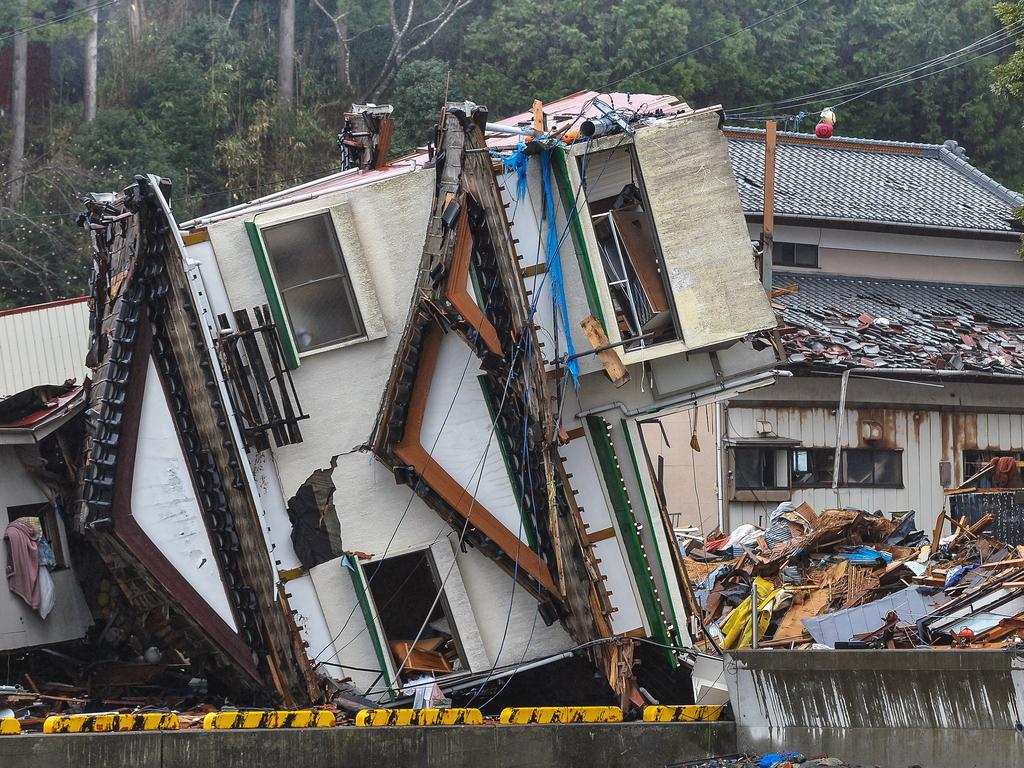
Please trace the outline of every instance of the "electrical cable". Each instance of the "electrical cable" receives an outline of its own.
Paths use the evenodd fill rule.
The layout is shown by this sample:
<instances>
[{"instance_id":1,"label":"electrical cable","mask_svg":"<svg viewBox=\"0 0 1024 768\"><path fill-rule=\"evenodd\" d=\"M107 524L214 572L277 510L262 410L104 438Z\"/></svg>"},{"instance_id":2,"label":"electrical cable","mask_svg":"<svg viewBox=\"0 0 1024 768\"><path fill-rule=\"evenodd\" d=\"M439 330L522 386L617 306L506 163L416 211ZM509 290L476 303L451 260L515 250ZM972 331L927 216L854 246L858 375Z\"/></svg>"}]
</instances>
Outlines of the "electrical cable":
<instances>
[{"instance_id":1,"label":"electrical cable","mask_svg":"<svg viewBox=\"0 0 1024 768\"><path fill-rule=\"evenodd\" d=\"M772 19L787 13L809 1L807 0L798 0L798 2L760 19L733 32L673 57L664 60L609 82L599 88L593 89L601 93L605 93L607 89L626 80L649 72L677 61L758 26Z\"/></svg>"},{"instance_id":2,"label":"electrical cable","mask_svg":"<svg viewBox=\"0 0 1024 768\"><path fill-rule=\"evenodd\" d=\"M855 87L883 82L881 86L866 90L855 97L858 98L878 90L898 84L907 75L912 75L960 56L968 54L979 47L985 48L995 43L1001 44L979 55L925 75L937 74L973 61L977 58L997 52L1008 46L1004 41L1006 35L1012 35L1024 28L1024 22L1020 22L1014 27L998 30L954 51L904 67L857 81L852 81L838 86L784 99L739 107L729 111L729 119L738 119L749 111L769 107L778 107L784 109L793 109L827 101L827 97L848 95ZM786 115L777 115L769 117L782 118ZM1016 44L1011 41L1009 45Z\"/></svg>"},{"instance_id":3,"label":"electrical cable","mask_svg":"<svg viewBox=\"0 0 1024 768\"><path fill-rule=\"evenodd\" d=\"M19 28L0 34L0 42L31 31L67 21L74 17L97 10L97 11L119 3L122 0L107 0L107 2L101 3L94 7L85 7L70 11L62 16L42 21L38 23Z\"/></svg>"}]
</instances>

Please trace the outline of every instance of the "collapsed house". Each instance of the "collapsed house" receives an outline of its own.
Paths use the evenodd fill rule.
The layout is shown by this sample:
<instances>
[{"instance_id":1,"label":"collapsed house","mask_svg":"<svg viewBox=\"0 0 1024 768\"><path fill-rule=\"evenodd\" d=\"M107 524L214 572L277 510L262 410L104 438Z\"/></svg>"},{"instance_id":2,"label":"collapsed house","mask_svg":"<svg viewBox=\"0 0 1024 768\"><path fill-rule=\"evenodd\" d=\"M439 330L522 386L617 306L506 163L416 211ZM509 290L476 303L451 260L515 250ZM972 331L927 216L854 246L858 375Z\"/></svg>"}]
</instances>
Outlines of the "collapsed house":
<instances>
[{"instance_id":1,"label":"collapsed house","mask_svg":"<svg viewBox=\"0 0 1024 768\"><path fill-rule=\"evenodd\" d=\"M377 703L404 701L426 678L450 694L492 692L515 673L550 664L545 674L569 683L593 675L557 667L575 654L591 658L622 702L642 703L640 686L675 701L689 696L682 651L692 644L686 576L640 425L646 420L772 383L778 356L769 333L776 323L758 277L716 109L694 111L669 97L583 93L495 124L475 103L448 103L429 153L386 164L389 113L354 115L341 143L352 169L178 226L171 211L169 181L143 176L121 194L92 196L84 219L96 246L91 319L88 462L78 526L159 638L229 688L288 702L318 700L324 684Z\"/></svg>"},{"instance_id":2,"label":"collapsed house","mask_svg":"<svg viewBox=\"0 0 1024 768\"><path fill-rule=\"evenodd\" d=\"M683 416L663 425L671 447L657 450L667 466L666 483L678 525L702 535L752 522L764 526L779 502L806 503L817 510L845 506L896 513L915 509L920 527L930 532L946 502L943 493L971 476L996 455L1024 455L1024 419L1017 404L1024 379L1021 302L1024 266L1017 253L1022 226L1012 213L1024 200L973 166L956 142L932 145L840 137L824 140L803 134L778 133L774 169L774 243L767 282L780 323L785 375L772 387L739 396L692 420ZM726 131L735 178L751 237L756 240L763 226L766 131L727 127ZM687 450L691 429L705 449L701 454Z\"/></svg>"}]
</instances>

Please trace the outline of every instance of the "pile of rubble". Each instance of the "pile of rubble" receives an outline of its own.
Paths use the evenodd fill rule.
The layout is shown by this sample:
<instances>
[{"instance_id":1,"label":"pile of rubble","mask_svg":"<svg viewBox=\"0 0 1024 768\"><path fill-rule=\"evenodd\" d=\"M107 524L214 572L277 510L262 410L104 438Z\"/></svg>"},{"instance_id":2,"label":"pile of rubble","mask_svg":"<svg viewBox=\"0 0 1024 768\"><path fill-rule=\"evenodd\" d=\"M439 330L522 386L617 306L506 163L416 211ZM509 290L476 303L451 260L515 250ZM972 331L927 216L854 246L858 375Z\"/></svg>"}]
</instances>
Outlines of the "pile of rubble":
<instances>
[{"instance_id":1,"label":"pile of rubble","mask_svg":"<svg viewBox=\"0 0 1024 768\"><path fill-rule=\"evenodd\" d=\"M669 768L852 768L850 764L839 758L821 755L810 758L797 752L774 752L760 755L735 754L688 762L674 765Z\"/></svg>"},{"instance_id":2,"label":"pile of rubble","mask_svg":"<svg viewBox=\"0 0 1024 768\"><path fill-rule=\"evenodd\" d=\"M1003 647L1024 641L1024 546L1006 544L986 533L994 518L986 514L972 524L941 515L930 541L925 532L916 529L913 512L889 516L850 509L831 509L818 514L808 506L783 503L770 516L768 527L742 525L727 535L717 531L703 540L687 541L684 565L692 588L694 608L704 631L699 646L706 652L748 648L838 648ZM941 539L945 519L949 520L953 533ZM752 598L756 598L757 626L752 619Z\"/></svg>"}]
</instances>

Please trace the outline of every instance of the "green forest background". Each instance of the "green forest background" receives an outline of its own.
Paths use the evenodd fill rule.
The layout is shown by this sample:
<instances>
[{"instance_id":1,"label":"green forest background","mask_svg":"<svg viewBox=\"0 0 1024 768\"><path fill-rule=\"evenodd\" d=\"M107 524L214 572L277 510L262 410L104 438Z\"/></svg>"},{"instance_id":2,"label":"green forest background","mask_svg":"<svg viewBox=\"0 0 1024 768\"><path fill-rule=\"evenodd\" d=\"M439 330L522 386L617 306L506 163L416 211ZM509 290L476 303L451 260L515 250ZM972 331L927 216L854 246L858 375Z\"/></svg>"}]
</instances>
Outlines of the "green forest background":
<instances>
[{"instance_id":1,"label":"green forest background","mask_svg":"<svg viewBox=\"0 0 1024 768\"><path fill-rule=\"evenodd\" d=\"M774 115L799 129L812 132L820 109L838 104L836 134L933 143L953 138L966 148L973 162L1007 186L1024 189L1024 56L1021 52L1024 0L994 6L984 0L561 0L207 0L0 0L0 48L11 48L14 30L29 27L30 43L50 45L50 73L45 104L30 90L21 199L0 202L0 308L84 293L89 266L87 234L74 226L84 192L120 189L138 172L154 172L174 181L173 205L179 221L338 170L336 139L343 113L353 101L391 102L396 107L396 152L426 142L445 94L486 104L495 118L524 111L536 97L546 101L587 88L674 94L695 107L719 103L753 126ZM98 31L96 118L83 119L84 42L93 27ZM881 81L857 82L962 49L982 39L991 40L890 87L867 93ZM281 89L278 64L281 18L294 3L293 85ZM0 145L13 141L12 119L0 118ZM849 84L843 91L802 99L794 98ZM90 2L98 9L98 25L86 10Z\"/></svg>"}]
</instances>

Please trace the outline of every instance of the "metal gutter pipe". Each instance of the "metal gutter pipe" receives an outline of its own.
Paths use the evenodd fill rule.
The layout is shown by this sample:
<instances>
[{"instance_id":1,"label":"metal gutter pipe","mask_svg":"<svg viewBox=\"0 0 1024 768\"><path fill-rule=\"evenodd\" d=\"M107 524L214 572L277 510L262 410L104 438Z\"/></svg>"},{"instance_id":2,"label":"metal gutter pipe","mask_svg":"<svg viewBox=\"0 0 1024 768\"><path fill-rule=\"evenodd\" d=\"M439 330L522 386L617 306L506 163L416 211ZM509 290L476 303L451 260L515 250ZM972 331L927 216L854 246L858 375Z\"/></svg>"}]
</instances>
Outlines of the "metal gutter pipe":
<instances>
[{"instance_id":1,"label":"metal gutter pipe","mask_svg":"<svg viewBox=\"0 0 1024 768\"><path fill-rule=\"evenodd\" d=\"M687 394L656 403L651 406L631 408L621 401L616 401L584 410L576 414L576 418L581 419L586 416L611 410L618 409L627 417L632 417L657 412L676 405L695 404L700 399L709 395L735 390L748 384L758 384L768 379L775 379L781 377L792 377L792 371L771 368L746 377L725 382L718 381L706 384L690 390Z\"/></svg>"}]
</instances>

